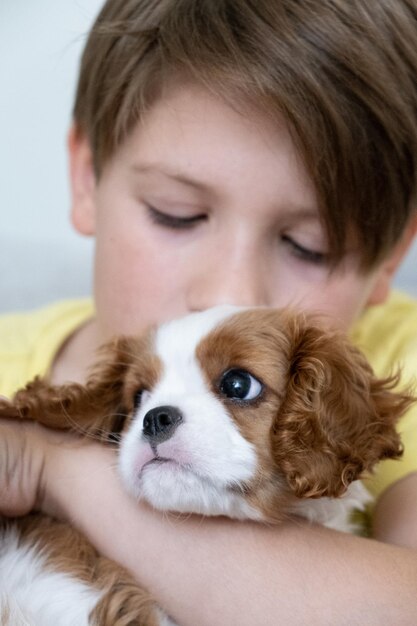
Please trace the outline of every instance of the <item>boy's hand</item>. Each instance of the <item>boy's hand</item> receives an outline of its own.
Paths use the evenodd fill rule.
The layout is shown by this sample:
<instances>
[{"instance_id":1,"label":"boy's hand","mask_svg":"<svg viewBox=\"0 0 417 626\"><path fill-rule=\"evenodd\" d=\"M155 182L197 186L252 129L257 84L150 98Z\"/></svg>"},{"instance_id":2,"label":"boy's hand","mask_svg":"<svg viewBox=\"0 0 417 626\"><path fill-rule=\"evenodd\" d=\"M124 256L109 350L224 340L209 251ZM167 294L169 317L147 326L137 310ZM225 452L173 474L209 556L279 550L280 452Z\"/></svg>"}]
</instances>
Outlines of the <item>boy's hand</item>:
<instances>
[{"instance_id":1,"label":"boy's hand","mask_svg":"<svg viewBox=\"0 0 417 626\"><path fill-rule=\"evenodd\" d=\"M13 420L0 419L0 514L8 517L23 516L34 510L42 511L55 517L65 519L65 507L60 506L72 495L67 491L73 475L82 472L83 464L94 448L103 450L103 446L68 432L51 430L32 422L17 422ZM109 456L109 467L114 467L113 454L106 450L102 454ZM61 495L64 490L65 496Z\"/></svg>"},{"instance_id":2,"label":"boy's hand","mask_svg":"<svg viewBox=\"0 0 417 626\"><path fill-rule=\"evenodd\" d=\"M35 424L27 422L17 422L5 420L0 420L0 514L8 516L21 516L41 507L43 496L43 471L49 440L46 430Z\"/></svg>"},{"instance_id":3,"label":"boy's hand","mask_svg":"<svg viewBox=\"0 0 417 626\"><path fill-rule=\"evenodd\" d=\"M11 517L23 516L34 510L41 510L46 513L59 517L59 513L54 503L50 501L48 490L48 474L50 483L54 480L56 472L55 464L60 454L64 449L77 448L83 445L83 441L72 434L60 431L54 431L43 427L33 422L17 422L13 420L1 419L0 424L0 515Z\"/></svg>"}]
</instances>

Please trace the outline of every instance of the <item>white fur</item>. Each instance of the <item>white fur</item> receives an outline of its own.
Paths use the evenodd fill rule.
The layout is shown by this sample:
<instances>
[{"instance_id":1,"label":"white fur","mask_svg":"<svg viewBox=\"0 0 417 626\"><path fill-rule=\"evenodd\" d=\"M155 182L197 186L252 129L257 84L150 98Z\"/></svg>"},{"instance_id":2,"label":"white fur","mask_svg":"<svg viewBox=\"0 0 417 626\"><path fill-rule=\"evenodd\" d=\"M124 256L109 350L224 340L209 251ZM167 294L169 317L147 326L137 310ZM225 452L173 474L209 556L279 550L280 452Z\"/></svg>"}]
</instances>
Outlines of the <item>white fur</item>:
<instances>
[{"instance_id":1,"label":"white fur","mask_svg":"<svg viewBox=\"0 0 417 626\"><path fill-rule=\"evenodd\" d=\"M363 511L372 500L372 498L361 481L355 481L349 485L345 494L338 498L332 498L324 497L317 499L304 499L297 502L293 508L293 512L311 521L342 532L354 533L358 531L357 527L351 519L352 512L355 510Z\"/></svg>"},{"instance_id":2,"label":"white fur","mask_svg":"<svg viewBox=\"0 0 417 626\"><path fill-rule=\"evenodd\" d=\"M3 626L7 624L15 626L89 626L88 617L91 611L100 599L101 593L93 589L70 575L49 570L45 563L45 559L34 547L27 544L19 545L17 532L12 528L3 533L0 540L0 616L9 614L9 619L1 622Z\"/></svg>"},{"instance_id":3,"label":"white fur","mask_svg":"<svg viewBox=\"0 0 417 626\"><path fill-rule=\"evenodd\" d=\"M163 373L155 388L144 395L142 404L121 444L119 466L124 485L136 499L144 498L157 509L209 515L226 515L233 518L263 520L261 512L249 505L238 489L238 485L251 480L256 476L257 461L255 448L243 437L221 401L210 390L195 355L198 343L217 325L242 309L230 306L222 306L166 323L157 332L154 348L163 365ZM371 498L359 481L350 485L344 497L294 500L291 512L314 522L347 532L356 530L350 520L353 509L363 510ZM142 435L143 418L150 409L165 405L175 406L183 414L183 420L171 438L157 446L157 456L172 459L169 463L148 463L156 457L148 441Z\"/></svg>"},{"instance_id":4,"label":"white fur","mask_svg":"<svg viewBox=\"0 0 417 626\"><path fill-rule=\"evenodd\" d=\"M209 389L195 355L196 348L199 342L217 323L237 311L236 307L218 307L212 310L195 314L166 324L159 329L156 338L155 350L163 364L163 375L155 388L148 393L121 445L120 456L120 470L125 485L136 498L144 498L156 508L209 515L227 515L231 517L259 519L259 513L250 506L235 487L254 478L257 465L255 449L241 434L222 403ZM164 405L175 406L183 414L183 421L169 440L159 444L157 448L158 456L171 459L173 463L145 465L155 456L149 443L141 434L144 417L149 409Z\"/></svg>"}]
</instances>

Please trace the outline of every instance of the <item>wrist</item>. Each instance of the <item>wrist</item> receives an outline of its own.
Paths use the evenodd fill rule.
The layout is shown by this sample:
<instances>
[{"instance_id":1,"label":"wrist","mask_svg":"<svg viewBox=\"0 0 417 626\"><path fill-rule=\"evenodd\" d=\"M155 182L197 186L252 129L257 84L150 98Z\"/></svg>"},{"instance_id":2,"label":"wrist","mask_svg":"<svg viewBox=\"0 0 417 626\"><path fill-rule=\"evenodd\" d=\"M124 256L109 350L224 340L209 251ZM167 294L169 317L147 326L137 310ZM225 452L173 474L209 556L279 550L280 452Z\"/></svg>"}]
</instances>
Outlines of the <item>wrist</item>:
<instances>
[{"instance_id":1,"label":"wrist","mask_svg":"<svg viewBox=\"0 0 417 626\"><path fill-rule=\"evenodd\" d=\"M72 520L77 526L79 522L77 518L89 505L82 500L91 498L91 488L95 481L90 478L104 473L105 469L114 470L114 451L98 443L67 433L48 431L44 459L40 492L39 509L46 513L59 519Z\"/></svg>"},{"instance_id":2,"label":"wrist","mask_svg":"<svg viewBox=\"0 0 417 626\"><path fill-rule=\"evenodd\" d=\"M6 516L16 517L24 515L37 508L41 499L45 447L41 433L43 429L36 424L28 422L20 422L4 419L0 423L0 488L1 492L0 513Z\"/></svg>"}]
</instances>

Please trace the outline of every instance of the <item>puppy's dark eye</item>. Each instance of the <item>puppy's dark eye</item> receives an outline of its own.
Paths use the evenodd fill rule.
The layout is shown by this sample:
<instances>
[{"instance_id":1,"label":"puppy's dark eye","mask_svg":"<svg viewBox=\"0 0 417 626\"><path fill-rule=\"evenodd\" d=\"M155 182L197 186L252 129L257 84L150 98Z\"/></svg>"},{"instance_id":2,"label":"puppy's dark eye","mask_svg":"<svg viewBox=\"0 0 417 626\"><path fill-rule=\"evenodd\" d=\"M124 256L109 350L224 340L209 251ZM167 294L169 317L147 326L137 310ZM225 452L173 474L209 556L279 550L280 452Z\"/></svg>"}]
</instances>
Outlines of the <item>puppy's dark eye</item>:
<instances>
[{"instance_id":1,"label":"puppy's dark eye","mask_svg":"<svg viewBox=\"0 0 417 626\"><path fill-rule=\"evenodd\" d=\"M134 408L135 409L137 409L140 405L142 401L144 392L146 390L142 389L140 389L136 391L133 398Z\"/></svg>"},{"instance_id":2,"label":"puppy's dark eye","mask_svg":"<svg viewBox=\"0 0 417 626\"><path fill-rule=\"evenodd\" d=\"M222 394L231 399L248 402L258 399L263 390L263 386L261 382L245 370L231 369L224 373L220 382L220 390Z\"/></svg>"}]
</instances>

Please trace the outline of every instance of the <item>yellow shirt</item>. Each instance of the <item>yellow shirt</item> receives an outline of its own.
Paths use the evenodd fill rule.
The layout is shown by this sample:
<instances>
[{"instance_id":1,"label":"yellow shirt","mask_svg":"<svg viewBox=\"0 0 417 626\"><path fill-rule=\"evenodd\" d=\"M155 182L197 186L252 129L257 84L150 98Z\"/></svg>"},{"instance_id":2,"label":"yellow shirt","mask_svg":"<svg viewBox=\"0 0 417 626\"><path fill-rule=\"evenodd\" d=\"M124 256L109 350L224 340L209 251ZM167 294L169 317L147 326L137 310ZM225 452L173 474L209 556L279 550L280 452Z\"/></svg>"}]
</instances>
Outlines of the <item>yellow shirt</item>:
<instances>
[{"instance_id":1,"label":"yellow shirt","mask_svg":"<svg viewBox=\"0 0 417 626\"><path fill-rule=\"evenodd\" d=\"M8 314L0 316L0 395L11 397L17 389L25 385L37 375L43 376L47 375L57 353L74 331L94 315L92 302L88 300L73 300L59 302L33 312Z\"/></svg>"},{"instance_id":2,"label":"yellow shirt","mask_svg":"<svg viewBox=\"0 0 417 626\"><path fill-rule=\"evenodd\" d=\"M90 300L74 300L57 303L35 312L6 315L0 317L0 394L11 397L15 391L37 375L47 375L57 353L73 332L95 314ZM352 332L352 340L363 350L378 376L389 375L400 363L402 367L404 383L410 382L413 378L417 378L417 301L407 296L394 292L385 304L370 308L364 313ZM409 473L417 470L417 404L402 419L399 426L405 448L403 458L399 461L384 461L379 464L374 474L367 482L368 489L376 496L392 483Z\"/></svg>"},{"instance_id":3,"label":"yellow shirt","mask_svg":"<svg viewBox=\"0 0 417 626\"><path fill-rule=\"evenodd\" d=\"M402 384L407 385L412 384L416 392L417 372L417 301L409 296L397 292L393 292L387 302L379 306L371 307L365 311L353 330L351 336L353 341L363 352L371 364L377 376L383 377L393 373L400 366L402 374ZM404 445L404 453L401 460L387 460L379 463L373 476L366 481L366 485L373 495L377 497L392 483L410 473L417 470L417 404L415 404L400 421L398 428Z\"/></svg>"}]
</instances>

